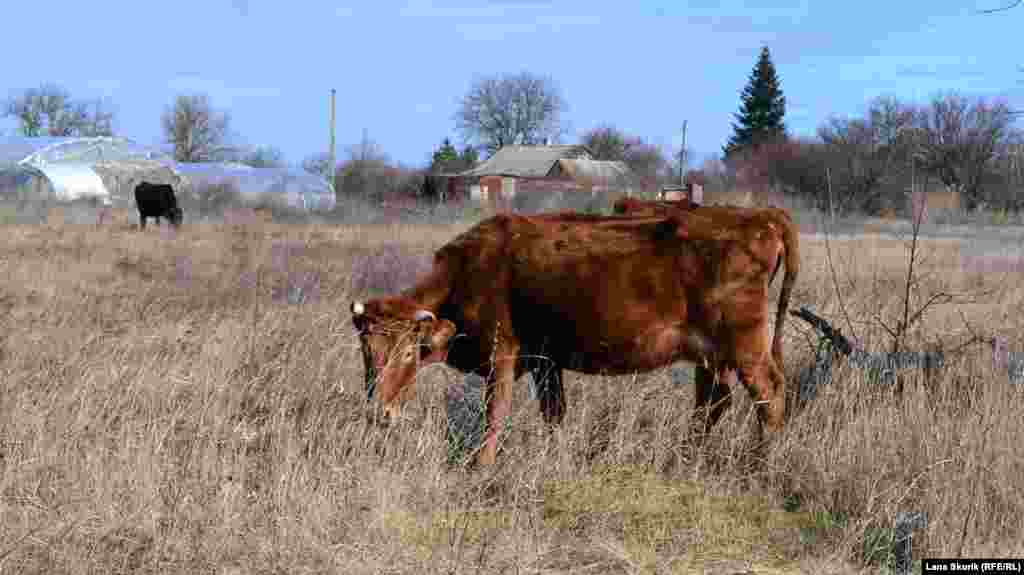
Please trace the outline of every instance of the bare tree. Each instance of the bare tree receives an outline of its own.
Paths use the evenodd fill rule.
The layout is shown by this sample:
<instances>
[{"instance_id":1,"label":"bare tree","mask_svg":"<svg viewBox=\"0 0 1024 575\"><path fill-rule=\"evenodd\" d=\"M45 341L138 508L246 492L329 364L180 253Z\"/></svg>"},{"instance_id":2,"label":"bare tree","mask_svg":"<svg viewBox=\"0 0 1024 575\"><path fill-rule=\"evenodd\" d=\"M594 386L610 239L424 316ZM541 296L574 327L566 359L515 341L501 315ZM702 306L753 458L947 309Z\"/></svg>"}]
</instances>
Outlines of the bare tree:
<instances>
[{"instance_id":1,"label":"bare tree","mask_svg":"<svg viewBox=\"0 0 1024 575\"><path fill-rule=\"evenodd\" d=\"M982 184L993 163L997 153L1007 141L1012 131L1013 113L1004 102L990 103L980 98L973 101L954 93L946 95L934 97L930 105L920 108L917 117L917 156L923 169L938 178L947 188L959 191L968 209L974 208L983 198Z\"/></svg>"},{"instance_id":2,"label":"bare tree","mask_svg":"<svg viewBox=\"0 0 1024 575\"><path fill-rule=\"evenodd\" d=\"M999 208L1020 211L1024 206L1024 193L1020 193L1024 188L1024 131L1017 129L1012 129L1008 135L1006 141L999 147L993 160L992 170L984 182L986 201Z\"/></svg>"},{"instance_id":3,"label":"bare tree","mask_svg":"<svg viewBox=\"0 0 1024 575\"><path fill-rule=\"evenodd\" d=\"M483 78L476 81L461 103L455 117L457 128L467 143L473 143L490 155L504 145L535 145L558 140L562 134L561 116L568 108L552 79L533 75L527 71L516 74Z\"/></svg>"},{"instance_id":4,"label":"bare tree","mask_svg":"<svg viewBox=\"0 0 1024 575\"><path fill-rule=\"evenodd\" d=\"M377 142L370 138L366 129L364 128L360 142L347 148L348 160L357 162L386 164L389 160L388 156Z\"/></svg>"},{"instance_id":5,"label":"bare tree","mask_svg":"<svg viewBox=\"0 0 1024 575\"><path fill-rule=\"evenodd\" d=\"M851 119L831 118L819 127L816 139L796 142L782 156L766 159L761 157L750 159L779 171L786 186L799 194L813 198L818 207L837 210L874 212L887 207L903 211L913 168L960 193L963 204L970 209L985 201L996 199L1005 206L1017 205L1012 200L1016 172L1020 171L1020 147L1014 146L1021 134L1012 127L1013 113L1005 104L973 100L954 94L935 96L928 105L918 106L889 97L873 100L865 116ZM821 179L826 172L830 174L830 186Z\"/></svg>"},{"instance_id":6,"label":"bare tree","mask_svg":"<svg viewBox=\"0 0 1024 575\"><path fill-rule=\"evenodd\" d=\"M817 166L822 160L822 146L820 142L786 136L772 139L762 138L756 146L746 146L735 150L723 159L727 176L726 181L733 187L753 194L754 198L768 198L777 194L792 192L820 198L824 169Z\"/></svg>"},{"instance_id":7,"label":"bare tree","mask_svg":"<svg viewBox=\"0 0 1024 575\"><path fill-rule=\"evenodd\" d=\"M230 115L225 111L214 110L207 94L178 95L174 103L166 108L160 119L166 143L174 145L174 158L180 162L202 162L224 158L233 149L226 144L229 136Z\"/></svg>"},{"instance_id":8,"label":"bare tree","mask_svg":"<svg viewBox=\"0 0 1024 575\"><path fill-rule=\"evenodd\" d=\"M644 182L644 187L649 188L665 178L666 174L670 171L671 164L666 157L663 150L658 145L642 142L630 147L625 156L624 161L633 173Z\"/></svg>"},{"instance_id":9,"label":"bare tree","mask_svg":"<svg viewBox=\"0 0 1024 575\"><path fill-rule=\"evenodd\" d=\"M241 157L241 163L254 167L261 168L279 168L286 165L282 152L278 149L272 146L262 146L252 149Z\"/></svg>"},{"instance_id":10,"label":"bare tree","mask_svg":"<svg viewBox=\"0 0 1024 575\"><path fill-rule=\"evenodd\" d=\"M1022 4L1022 0L1010 0L1008 3L1002 6L990 9L980 10L977 12L986 14L991 13L995 13L1009 10L1018 6Z\"/></svg>"},{"instance_id":11,"label":"bare tree","mask_svg":"<svg viewBox=\"0 0 1024 575\"><path fill-rule=\"evenodd\" d=\"M365 198L379 200L388 191L390 178L394 171L389 165L389 158L379 145L369 137L364 128L361 142L347 148L348 159L339 166L337 176L337 190L339 194L354 196L361 196Z\"/></svg>"},{"instance_id":12,"label":"bare tree","mask_svg":"<svg viewBox=\"0 0 1024 575\"><path fill-rule=\"evenodd\" d=\"M302 162L302 169L310 173L322 176L326 179L331 179L330 157L328 153L321 152L307 157Z\"/></svg>"},{"instance_id":13,"label":"bare tree","mask_svg":"<svg viewBox=\"0 0 1024 575\"><path fill-rule=\"evenodd\" d=\"M55 84L42 84L39 88L30 88L20 95L10 98L6 104L4 116L12 116L18 121L18 130L22 135L31 137L48 136L112 136L114 115L108 104L99 99L89 102L72 100L67 90Z\"/></svg>"},{"instance_id":14,"label":"bare tree","mask_svg":"<svg viewBox=\"0 0 1024 575\"><path fill-rule=\"evenodd\" d=\"M893 98L880 98L871 103L866 118L831 118L818 128L818 135L824 147L824 158L832 177L834 207L842 212L850 209L876 213L886 202L885 194L893 189L886 186L890 179L902 174L907 163L913 137L914 112L912 108L901 104Z\"/></svg>"},{"instance_id":15,"label":"bare tree","mask_svg":"<svg viewBox=\"0 0 1024 575\"><path fill-rule=\"evenodd\" d=\"M705 176L705 183L704 188L705 194L716 194L730 189L734 183L734 178L727 168L726 164L722 160L720 154L711 154L706 156L700 166L699 171Z\"/></svg>"},{"instance_id":16,"label":"bare tree","mask_svg":"<svg viewBox=\"0 0 1024 575\"><path fill-rule=\"evenodd\" d=\"M623 161L634 174L642 179L652 180L666 176L672 165L658 146L646 143L643 138L630 135L610 124L603 124L584 133L580 142L590 150L595 160Z\"/></svg>"},{"instance_id":17,"label":"bare tree","mask_svg":"<svg viewBox=\"0 0 1024 575\"><path fill-rule=\"evenodd\" d=\"M581 139L581 143L589 148L595 160L624 161L631 148L642 143L640 138L628 136L621 130L609 124L603 124L584 133Z\"/></svg>"}]
</instances>

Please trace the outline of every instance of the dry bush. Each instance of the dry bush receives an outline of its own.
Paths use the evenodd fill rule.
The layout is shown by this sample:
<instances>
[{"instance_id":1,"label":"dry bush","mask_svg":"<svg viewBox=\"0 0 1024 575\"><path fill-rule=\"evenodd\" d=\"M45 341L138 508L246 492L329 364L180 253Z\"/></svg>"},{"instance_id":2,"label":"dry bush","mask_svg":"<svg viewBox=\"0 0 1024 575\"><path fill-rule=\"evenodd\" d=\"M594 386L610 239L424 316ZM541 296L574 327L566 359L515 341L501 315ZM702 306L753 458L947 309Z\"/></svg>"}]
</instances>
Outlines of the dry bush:
<instances>
[{"instance_id":1,"label":"dry bush","mask_svg":"<svg viewBox=\"0 0 1024 575\"><path fill-rule=\"evenodd\" d=\"M669 369L634 377L567 376L569 410L563 427L548 435L525 384L517 386L511 425L495 468L474 470L448 464L444 419L446 390L462 377L442 366L424 371L402 422L385 429L368 418L359 352L347 309L350 300L409 285L416 265L467 225L294 225L241 221L185 225L177 231L85 226L0 227L0 573L326 572L359 573L573 572L618 573L829 573L878 572L864 557L865 543L883 538L896 510L927 511L932 521L914 543L921 556L1022 554L1024 493L1020 491L1023 397L989 369L987 354L971 352L934 383L912 379L900 398L861 383L854 373L842 372L811 406L794 415L781 441L759 462L751 453L753 407L744 392L702 450L686 442L693 388L670 384ZM956 340L964 329L960 312L977 326L1002 326L1007 334L1020 333L1018 267L1000 275L957 268L959 242L933 242L938 254L924 265L955 289L995 288L988 300L935 310L912 336ZM840 279L852 288L844 300L858 318L899 308L891 286L901 279L902 244L875 238L833 243ZM825 274L822 242L807 238L795 301L837 318L836 299ZM807 357L800 329L789 322L787 366L791 379ZM883 341L875 328L858 325L857 334L870 348Z\"/></svg>"},{"instance_id":2,"label":"dry bush","mask_svg":"<svg viewBox=\"0 0 1024 575\"><path fill-rule=\"evenodd\" d=\"M179 194L178 202L187 214L203 217L221 215L227 210L243 207L241 192L237 186L228 182L198 186L192 194Z\"/></svg>"}]
</instances>

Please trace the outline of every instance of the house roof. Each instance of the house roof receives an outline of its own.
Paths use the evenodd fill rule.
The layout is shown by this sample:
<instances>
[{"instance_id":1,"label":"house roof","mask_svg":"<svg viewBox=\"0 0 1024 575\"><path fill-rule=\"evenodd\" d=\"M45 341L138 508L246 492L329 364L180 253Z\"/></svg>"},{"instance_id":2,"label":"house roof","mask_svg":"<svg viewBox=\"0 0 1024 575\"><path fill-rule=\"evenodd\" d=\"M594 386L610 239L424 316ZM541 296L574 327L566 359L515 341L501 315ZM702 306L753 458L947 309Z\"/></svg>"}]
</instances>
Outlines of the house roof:
<instances>
[{"instance_id":1,"label":"house roof","mask_svg":"<svg viewBox=\"0 0 1024 575\"><path fill-rule=\"evenodd\" d=\"M631 172L624 162L618 161L608 161L584 159L558 159L558 163L563 173L572 178L583 178L601 181L620 181L631 177Z\"/></svg>"},{"instance_id":2,"label":"house roof","mask_svg":"<svg viewBox=\"0 0 1024 575\"><path fill-rule=\"evenodd\" d=\"M591 159L591 152L584 145L567 145L525 146L515 145L501 147L489 158L478 166L459 174L461 176L492 176L496 175L522 177L545 177L560 159Z\"/></svg>"}]
</instances>

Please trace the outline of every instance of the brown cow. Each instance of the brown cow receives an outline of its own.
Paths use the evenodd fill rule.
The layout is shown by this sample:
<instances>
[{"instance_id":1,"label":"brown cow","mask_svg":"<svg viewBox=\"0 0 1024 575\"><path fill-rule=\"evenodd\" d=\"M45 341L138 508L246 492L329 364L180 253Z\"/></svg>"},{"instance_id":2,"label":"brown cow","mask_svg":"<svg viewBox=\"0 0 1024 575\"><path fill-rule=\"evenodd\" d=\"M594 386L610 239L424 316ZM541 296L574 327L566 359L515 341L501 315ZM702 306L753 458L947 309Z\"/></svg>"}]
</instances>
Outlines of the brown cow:
<instances>
[{"instance_id":1,"label":"brown cow","mask_svg":"<svg viewBox=\"0 0 1024 575\"><path fill-rule=\"evenodd\" d=\"M401 295L351 303L352 318L361 339L369 399L376 392L387 414L393 419L420 366L442 361L462 372L475 372L488 380L488 433L477 461L486 465L495 461L497 434L510 410L512 383L528 370L538 383L542 414L549 423L560 423L565 408L561 380L563 368L586 373L622 374L653 370L681 360L710 365L718 373L735 367L756 402L763 429L774 433L782 428L784 416L784 377L769 352L767 287L756 281L732 291L736 296L709 309L703 297L714 277L714 268L687 237L687 213L655 218L564 215L537 217L498 215L483 221L438 250L431 273ZM708 408L711 381L698 381L698 408ZM714 425L722 410L712 408L704 430Z\"/></svg>"}]
</instances>

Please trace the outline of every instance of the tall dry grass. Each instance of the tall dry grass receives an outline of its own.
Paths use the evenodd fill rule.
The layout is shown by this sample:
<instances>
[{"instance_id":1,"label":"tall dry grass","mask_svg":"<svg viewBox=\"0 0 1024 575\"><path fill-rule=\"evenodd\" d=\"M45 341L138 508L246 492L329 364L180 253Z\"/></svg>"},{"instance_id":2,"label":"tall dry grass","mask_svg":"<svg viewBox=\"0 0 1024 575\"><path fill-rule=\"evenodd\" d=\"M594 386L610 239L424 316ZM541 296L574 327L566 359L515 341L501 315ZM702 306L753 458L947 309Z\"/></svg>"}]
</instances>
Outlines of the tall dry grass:
<instances>
[{"instance_id":1,"label":"tall dry grass","mask_svg":"<svg viewBox=\"0 0 1024 575\"><path fill-rule=\"evenodd\" d=\"M913 541L917 556L1024 555L1024 397L992 369L985 348L970 348L933 382L911 374L901 396L878 388L845 371L791 422L764 462L751 456L753 408L743 392L704 449L686 443L693 389L672 384L666 370L634 377L567 377L569 409L563 428L548 435L524 382L517 386L512 424L495 468L474 470L447 466L444 390L462 379L448 368L431 368L422 376L403 422L383 429L367 418L361 364L347 308L350 300L402 288L430 261L431 252L465 227L420 225L331 226L246 223L132 231L123 226L10 226L0 234L0 573L841 573L878 572L897 511L926 511L931 522ZM903 247L890 240L864 238L831 243L842 298L833 289L821 241L806 239L795 305L808 304L841 326L840 299L865 345L879 349L887 343L873 316L885 321L900 309ZM911 335L915 344L955 344L975 328L1020 333L1019 267L1005 273L963 268L959 260L977 245L935 240L920 287L984 295L932 309ZM792 319L787 328L787 372L792 379L810 355L803 328Z\"/></svg>"}]
</instances>

